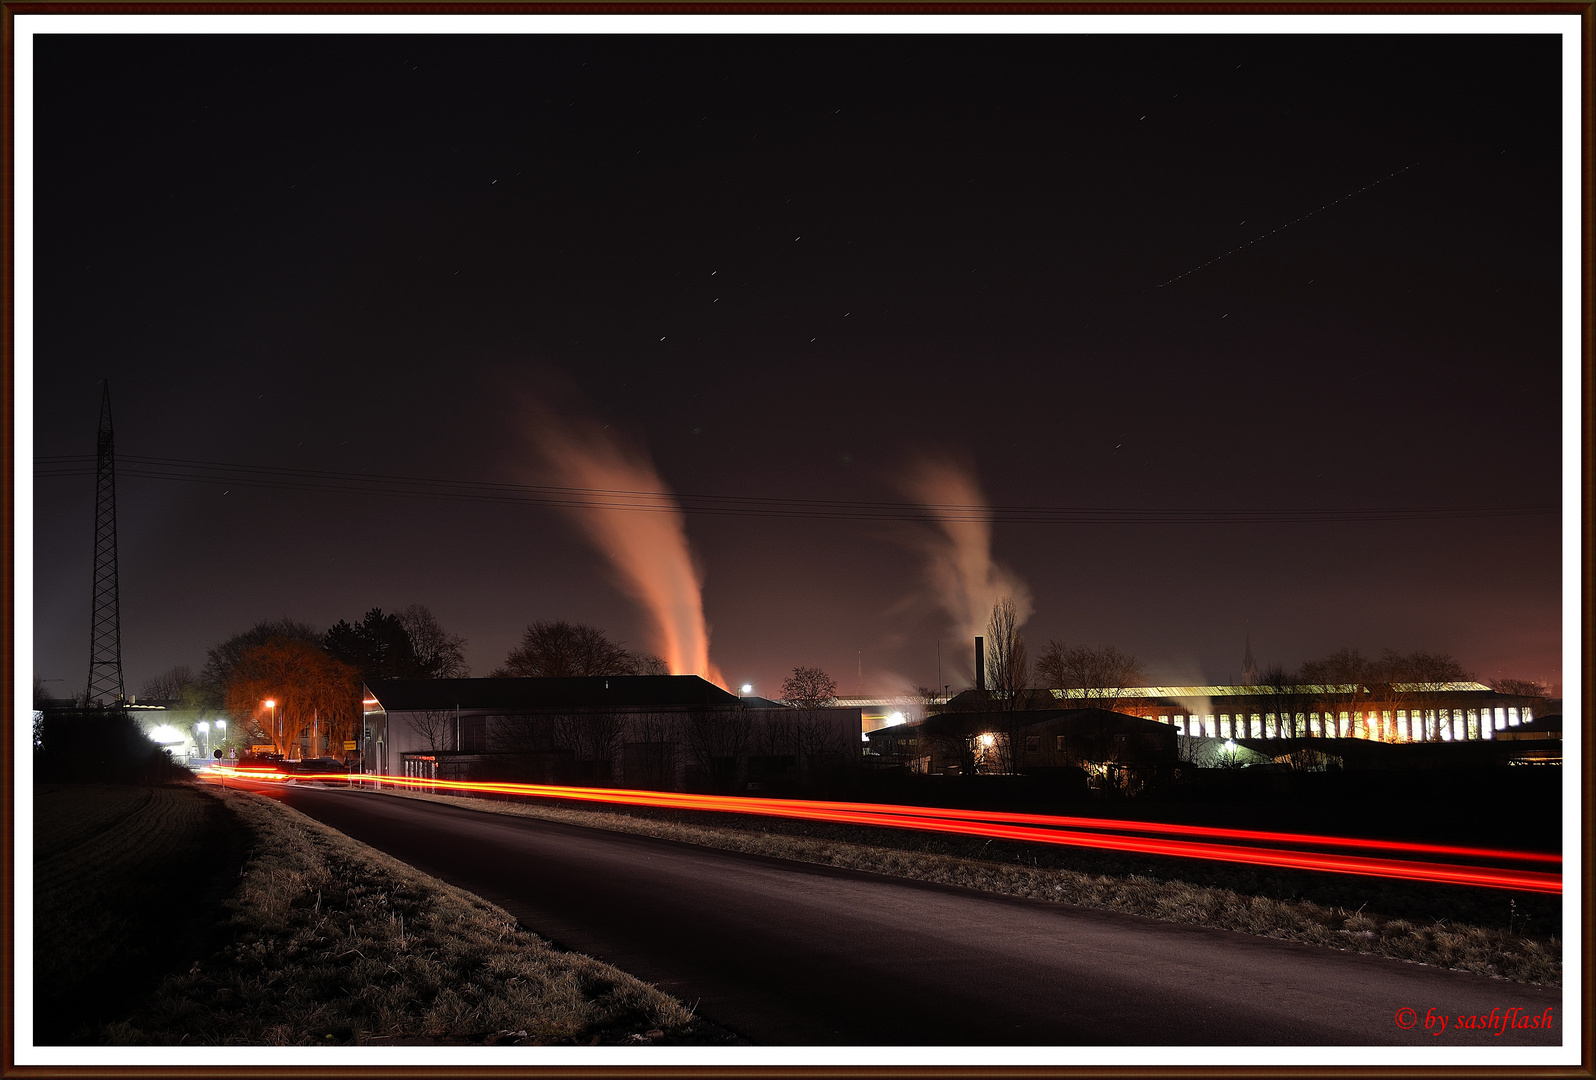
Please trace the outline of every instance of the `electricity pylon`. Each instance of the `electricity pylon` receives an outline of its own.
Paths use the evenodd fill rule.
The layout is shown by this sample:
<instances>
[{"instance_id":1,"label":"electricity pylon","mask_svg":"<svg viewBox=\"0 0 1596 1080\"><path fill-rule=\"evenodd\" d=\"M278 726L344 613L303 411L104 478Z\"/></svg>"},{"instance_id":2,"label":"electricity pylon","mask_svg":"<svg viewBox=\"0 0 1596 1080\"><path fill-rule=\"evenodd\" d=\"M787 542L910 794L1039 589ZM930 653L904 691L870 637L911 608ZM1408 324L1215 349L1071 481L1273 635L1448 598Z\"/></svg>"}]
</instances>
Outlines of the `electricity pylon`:
<instances>
[{"instance_id":1,"label":"electricity pylon","mask_svg":"<svg viewBox=\"0 0 1596 1080\"><path fill-rule=\"evenodd\" d=\"M113 424L107 379L102 400L97 443L97 489L94 543L93 614L89 678L85 703L92 706L99 699L110 695L119 706L124 695L120 645L119 603L117 565L115 478Z\"/></svg>"}]
</instances>

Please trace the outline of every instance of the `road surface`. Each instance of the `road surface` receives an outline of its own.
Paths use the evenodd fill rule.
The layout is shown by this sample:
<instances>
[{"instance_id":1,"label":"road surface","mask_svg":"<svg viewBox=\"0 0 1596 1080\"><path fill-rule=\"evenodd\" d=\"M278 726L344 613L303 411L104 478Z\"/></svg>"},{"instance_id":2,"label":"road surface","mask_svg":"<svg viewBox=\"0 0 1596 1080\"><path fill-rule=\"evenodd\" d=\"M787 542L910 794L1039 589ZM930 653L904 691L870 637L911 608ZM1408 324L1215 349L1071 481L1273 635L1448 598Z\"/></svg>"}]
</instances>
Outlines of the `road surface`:
<instances>
[{"instance_id":1,"label":"road surface","mask_svg":"<svg viewBox=\"0 0 1596 1080\"><path fill-rule=\"evenodd\" d=\"M1562 991L1235 933L700 847L366 792L297 785L250 785L371 846L499 905L535 932L566 948L594 956L656 985L753 1042L769 1045L1556 1045L1563 1040ZM1460 1031L1458 1016L1506 1015L1516 1006L1523 1016L1553 1016L1551 1030Z\"/></svg>"}]
</instances>

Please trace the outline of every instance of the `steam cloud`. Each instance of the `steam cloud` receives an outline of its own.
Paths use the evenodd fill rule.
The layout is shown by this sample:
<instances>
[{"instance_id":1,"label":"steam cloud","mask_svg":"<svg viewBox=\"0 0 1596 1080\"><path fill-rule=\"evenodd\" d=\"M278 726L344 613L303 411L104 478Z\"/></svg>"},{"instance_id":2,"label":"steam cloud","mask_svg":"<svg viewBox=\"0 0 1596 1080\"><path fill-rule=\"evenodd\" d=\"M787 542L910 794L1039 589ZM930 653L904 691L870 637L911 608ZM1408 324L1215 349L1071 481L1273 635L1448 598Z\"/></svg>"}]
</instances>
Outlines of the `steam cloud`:
<instances>
[{"instance_id":1,"label":"steam cloud","mask_svg":"<svg viewBox=\"0 0 1596 1080\"><path fill-rule=\"evenodd\" d=\"M1034 612L1031 595L1025 582L991 557L991 523L974 517L970 510L954 507L983 507L987 505L972 466L945 459L925 459L916 464L901 482L906 494L926 507L936 520L936 531L921 534L920 544L926 559L926 574L953 626L966 642L984 633L995 601L1004 596L1012 597L1021 625Z\"/></svg>"},{"instance_id":2,"label":"steam cloud","mask_svg":"<svg viewBox=\"0 0 1596 1080\"><path fill-rule=\"evenodd\" d=\"M611 558L618 585L642 606L652 619L650 648L663 657L673 674L696 674L722 685L724 680L709 659L709 630L703 612L700 575L695 567L679 506L644 451L624 448L607 428L565 412L560 417L534 404L533 440L545 461L549 481L560 486L622 493L572 496L582 503L566 508L598 550Z\"/></svg>"}]
</instances>

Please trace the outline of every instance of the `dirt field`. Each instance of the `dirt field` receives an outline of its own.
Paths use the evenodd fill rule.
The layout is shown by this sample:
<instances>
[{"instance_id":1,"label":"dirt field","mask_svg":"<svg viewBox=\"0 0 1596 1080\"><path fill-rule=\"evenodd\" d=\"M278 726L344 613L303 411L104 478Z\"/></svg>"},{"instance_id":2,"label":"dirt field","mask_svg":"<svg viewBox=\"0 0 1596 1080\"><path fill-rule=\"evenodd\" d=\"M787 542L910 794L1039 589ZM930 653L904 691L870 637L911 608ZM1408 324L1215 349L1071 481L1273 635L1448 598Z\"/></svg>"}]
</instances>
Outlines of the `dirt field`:
<instances>
[{"instance_id":1,"label":"dirt field","mask_svg":"<svg viewBox=\"0 0 1596 1080\"><path fill-rule=\"evenodd\" d=\"M191 786L43 785L35 789L35 1039L40 1044L90 1041L95 1027L120 1015L171 971L182 968L215 947L224 896L235 884L246 837L222 803Z\"/></svg>"}]
</instances>

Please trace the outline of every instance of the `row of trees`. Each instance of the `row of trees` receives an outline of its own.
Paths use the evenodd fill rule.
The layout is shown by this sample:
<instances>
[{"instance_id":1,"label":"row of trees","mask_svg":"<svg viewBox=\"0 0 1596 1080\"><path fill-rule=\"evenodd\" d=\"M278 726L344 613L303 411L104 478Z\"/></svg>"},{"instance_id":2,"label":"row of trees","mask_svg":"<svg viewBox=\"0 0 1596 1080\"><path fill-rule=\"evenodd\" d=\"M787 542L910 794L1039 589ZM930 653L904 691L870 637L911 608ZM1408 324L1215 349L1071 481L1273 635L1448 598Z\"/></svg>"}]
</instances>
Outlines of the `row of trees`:
<instances>
[{"instance_id":1,"label":"row of trees","mask_svg":"<svg viewBox=\"0 0 1596 1080\"><path fill-rule=\"evenodd\" d=\"M1035 706L1033 689L1062 689L1079 691L1085 707L1113 708L1127 687L1143 685L1145 677L1142 661L1111 646L1070 646L1052 639L1032 670L1024 637L1018 629L1018 612L1012 599L1004 596L995 603L988 622L985 641L986 682L993 702L1000 710L1011 711Z\"/></svg>"},{"instance_id":2,"label":"row of trees","mask_svg":"<svg viewBox=\"0 0 1596 1080\"><path fill-rule=\"evenodd\" d=\"M206 664L197 676L185 665L175 666L145 682L144 698L176 702L180 708L226 710L234 718L233 736L271 744L279 754L290 755L309 736L310 755L359 736L363 712L360 702L360 682L386 678L456 678L469 673L463 657L464 637L445 631L426 607L415 603L395 615L372 609L355 625L343 620L324 634L291 618L264 621L208 649Z\"/></svg>"},{"instance_id":3,"label":"row of trees","mask_svg":"<svg viewBox=\"0 0 1596 1080\"><path fill-rule=\"evenodd\" d=\"M666 662L658 656L626 650L624 643L611 642L602 630L583 624L562 621L535 621L527 627L520 645L510 653L505 663L490 673L490 677L606 677L636 675L667 675L671 673Z\"/></svg>"}]
</instances>

